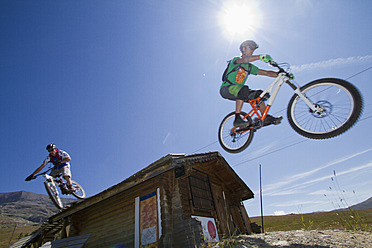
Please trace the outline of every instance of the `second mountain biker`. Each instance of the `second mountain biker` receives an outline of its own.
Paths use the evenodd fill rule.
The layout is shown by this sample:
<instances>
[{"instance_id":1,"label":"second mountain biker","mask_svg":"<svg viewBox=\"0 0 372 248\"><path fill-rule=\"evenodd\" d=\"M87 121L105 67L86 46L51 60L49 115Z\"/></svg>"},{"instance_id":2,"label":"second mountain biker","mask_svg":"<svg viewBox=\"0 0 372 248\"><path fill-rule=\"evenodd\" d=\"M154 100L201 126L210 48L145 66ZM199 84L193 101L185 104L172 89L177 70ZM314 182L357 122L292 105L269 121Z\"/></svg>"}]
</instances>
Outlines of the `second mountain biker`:
<instances>
[{"instance_id":1,"label":"second mountain biker","mask_svg":"<svg viewBox=\"0 0 372 248\"><path fill-rule=\"evenodd\" d=\"M60 174L62 174L63 178L66 180L67 190L69 191L73 191L74 189L71 182L71 175L70 164L69 162L71 159L68 153L62 150L57 149L55 144L49 144L46 148L49 153L48 157L43 161L42 165L38 168L29 176L24 180L29 181L33 179L34 179L34 175L41 171L49 162L53 164L54 165L53 169L50 174L52 176L56 176Z\"/></svg>"}]
</instances>

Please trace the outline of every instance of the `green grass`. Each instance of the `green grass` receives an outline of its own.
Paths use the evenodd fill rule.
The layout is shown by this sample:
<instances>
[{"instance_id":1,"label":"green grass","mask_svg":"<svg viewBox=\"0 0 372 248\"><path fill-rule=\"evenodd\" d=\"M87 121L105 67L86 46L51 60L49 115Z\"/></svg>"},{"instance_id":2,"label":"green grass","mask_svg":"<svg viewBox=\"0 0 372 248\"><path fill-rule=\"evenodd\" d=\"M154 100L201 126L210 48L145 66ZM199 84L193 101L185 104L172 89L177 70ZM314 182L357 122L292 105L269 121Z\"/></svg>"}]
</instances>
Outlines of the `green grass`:
<instances>
[{"instance_id":1,"label":"green grass","mask_svg":"<svg viewBox=\"0 0 372 248\"><path fill-rule=\"evenodd\" d=\"M372 209L367 209L365 210L351 210L328 212L301 214L294 214L279 216L264 216L264 228L265 232L284 231L305 229L312 230L327 230L340 229L357 230L372 231ZM11 243L12 244L16 242L21 238L32 233L33 231L37 229L37 226L21 226L16 228ZM0 248L8 247L9 241L15 227L7 228L0 228ZM232 239L225 239L224 241L220 241L225 245L221 247L229 247L235 243ZM250 217L251 222L255 222L261 226L261 217Z\"/></svg>"},{"instance_id":2,"label":"green grass","mask_svg":"<svg viewBox=\"0 0 372 248\"><path fill-rule=\"evenodd\" d=\"M367 209L365 210L349 210L329 212L325 212L302 214L292 214L280 216L264 216L264 231L267 232L282 231L299 230L303 229L308 230L360 230L372 232L372 209ZM232 237L220 240L219 247L228 248L235 247L237 240ZM261 217L250 217L251 223L255 222L259 225L261 225ZM211 243L201 244L201 247L213 247Z\"/></svg>"},{"instance_id":3,"label":"green grass","mask_svg":"<svg viewBox=\"0 0 372 248\"><path fill-rule=\"evenodd\" d=\"M0 248L5 248L9 247L9 241L11 245L18 241L20 239L30 234L37 229L37 226L19 226L21 227L17 227L14 229L14 227L10 228L1 228L0 231ZM10 240L11 236L12 237L11 242ZM13 236L12 235L13 232Z\"/></svg>"},{"instance_id":4,"label":"green grass","mask_svg":"<svg viewBox=\"0 0 372 248\"><path fill-rule=\"evenodd\" d=\"M267 232L278 231L301 230L299 229L311 230L318 229L316 230L338 229L357 230L372 231L372 209L368 209L364 210L348 210L340 211L326 212L303 214L292 214L280 216L264 216L264 231ZM250 217L251 222L255 222L259 225L261 225L261 217Z\"/></svg>"}]
</instances>

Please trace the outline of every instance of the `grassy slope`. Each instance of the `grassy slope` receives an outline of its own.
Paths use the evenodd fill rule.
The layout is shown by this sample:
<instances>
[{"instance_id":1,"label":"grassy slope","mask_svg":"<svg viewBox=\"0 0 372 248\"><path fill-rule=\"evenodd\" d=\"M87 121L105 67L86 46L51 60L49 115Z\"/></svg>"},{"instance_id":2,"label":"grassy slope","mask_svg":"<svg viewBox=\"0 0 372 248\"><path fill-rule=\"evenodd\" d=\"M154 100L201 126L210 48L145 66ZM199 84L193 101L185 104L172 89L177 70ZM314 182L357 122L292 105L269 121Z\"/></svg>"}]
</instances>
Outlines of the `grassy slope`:
<instances>
[{"instance_id":1,"label":"grassy slope","mask_svg":"<svg viewBox=\"0 0 372 248\"><path fill-rule=\"evenodd\" d=\"M14 244L16 242L21 238L30 234L37 229L38 226L19 226L21 227L16 227L14 230L14 227L10 228L1 228L0 231L0 248L7 248L11 237L12 237L12 239L10 243L10 244ZM12 236L13 230L14 232L13 236Z\"/></svg>"},{"instance_id":2,"label":"grassy slope","mask_svg":"<svg viewBox=\"0 0 372 248\"><path fill-rule=\"evenodd\" d=\"M362 229L372 231L372 209L367 209L365 210L355 210L351 211L349 210L341 211L327 212L303 214L295 214L280 216L264 216L264 232L281 231L295 230L304 229L318 229L322 230L329 229L356 229L360 230ZM250 217L251 222L255 222L259 225L261 225L261 217Z\"/></svg>"},{"instance_id":3,"label":"grassy slope","mask_svg":"<svg viewBox=\"0 0 372 248\"><path fill-rule=\"evenodd\" d=\"M330 229L351 229L355 228L361 230L359 226L363 224L364 230L372 231L372 209L365 209L367 210L347 211L349 210L338 212L328 212L304 214L295 214L280 216L264 216L264 226L265 232L280 231L307 229L317 229L321 230ZM14 232L11 244L15 243L19 239L37 229L37 226L24 226L20 227L17 227ZM11 228L0 228L0 248L8 247L10 238L15 227ZM250 217L251 222L255 222L261 226L261 217Z\"/></svg>"}]
</instances>

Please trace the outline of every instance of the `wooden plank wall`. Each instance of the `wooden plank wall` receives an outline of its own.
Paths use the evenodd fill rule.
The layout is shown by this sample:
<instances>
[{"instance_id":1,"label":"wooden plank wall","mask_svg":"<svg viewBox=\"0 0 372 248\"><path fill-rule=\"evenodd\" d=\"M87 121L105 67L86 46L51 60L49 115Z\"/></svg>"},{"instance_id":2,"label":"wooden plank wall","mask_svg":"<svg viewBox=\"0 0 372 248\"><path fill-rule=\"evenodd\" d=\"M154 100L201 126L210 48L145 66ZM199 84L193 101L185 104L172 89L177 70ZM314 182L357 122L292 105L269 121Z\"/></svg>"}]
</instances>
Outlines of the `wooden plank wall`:
<instances>
[{"instance_id":1,"label":"wooden plank wall","mask_svg":"<svg viewBox=\"0 0 372 248\"><path fill-rule=\"evenodd\" d=\"M183 207L182 202L186 199L181 199L179 192L179 186L174 177L174 170L170 170L150 180L144 182L124 192L121 192L110 198L89 207L72 215L72 222L69 237L87 234L92 234L84 246L86 248L98 248L123 245L127 247L134 247L135 207L135 198L153 192L156 188L160 188L162 227L162 235L159 241L159 247L186 247L194 248L196 244L200 244L201 240L201 227L198 221L187 218L183 215ZM182 184L181 188L186 187Z\"/></svg>"},{"instance_id":2,"label":"wooden plank wall","mask_svg":"<svg viewBox=\"0 0 372 248\"><path fill-rule=\"evenodd\" d=\"M190 215L185 215L184 213L189 211L190 209L187 196L186 198L179 192L188 192L187 186L185 184L187 177L175 178L174 175L174 171L173 170L167 173L168 179L168 184L164 184L164 191L166 192L165 196L169 196L169 198L164 200L164 212L167 216L164 218L166 219L162 226L165 229L163 233L163 238L160 243L162 247L169 247L192 248L197 247L201 242L202 234L201 225L193 219L190 219Z\"/></svg>"},{"instance_id":3,"label":"wooden plank wall","mask_svg":"<svg viewBox=\"0 0 372 248\"><path fill-rule=\"evenodd\" d=\"M72 224L69 236L75 236L92 233L92 234L85 246L88 248L98 248L122 245L129 247L134 247L134 235L135 219L134 215L135 211L135 198L138 196L142 196L154 191L156 188L160 187L161 182L160 178L154 178L153 180L149 180L131 189L124 192L121 192L110 198L91 206L72 215Z\"/></svg>"},{"instance_id":4,"label":"wooden plank wall","mask_svg":"<svg viewBox=\"0 0 372 248\"><path fill-rule=\"evenodd\" d=\"M211 185L216 211L204 211L193 208L191 198L188 181L186 179L189 175L193 173L191 167L188 168L185 176L179 179L179 191L181 195L183 215L188 218L192 215L208 217L211 217L215 219L218 231L220 237L229 237L232 235L239 233L250 233L245 226L245 222L244 218L249 218L244 208L240 209L240 201L236 198L235 193L231 189L226 187L225 182L218 176L210 170L210 166L206 166L206 164L194 164L193 166L198 170L208 174ZM246 213L241 213L243 211Z\"/></svg>"},{"instance_id":5,"label":"wooden plank wall","mask_svg":"<svg viewBox=\"0 0 372 248\"><path fill-rule=\"evenodd\" d=\"M176 179L174 170L167 171L149 180L147 180L123 192L119 192L113 196L78 212L71 216L71 223L69 237L77 236L87 234L92 234L84 246L86 248L98 248L116 246L122 245L128 247L134 247L135 225L135 198L139 196L143 196L160 188L161 212L161 223L162 235L159 241L159 247L172 247L193 248L201 243L203 237L201 226L199 222L191 218L192 215L211 217L215 219L220 237L231 235L234 230L234 221L240 227L244 227L243 221L239 209L240 202L234 197L230 189L226 188L220 178L211 175L210 180L212 187L213 196L216 207L216 211L206 211L193 209L189 185L188 180L188 176L191 172L191 166L185 166L186 170L186 174L177 178ZM200 164L197 169L204 168ZM223 199L223 192L227 196Z\"/></svg>"}]
</instances>

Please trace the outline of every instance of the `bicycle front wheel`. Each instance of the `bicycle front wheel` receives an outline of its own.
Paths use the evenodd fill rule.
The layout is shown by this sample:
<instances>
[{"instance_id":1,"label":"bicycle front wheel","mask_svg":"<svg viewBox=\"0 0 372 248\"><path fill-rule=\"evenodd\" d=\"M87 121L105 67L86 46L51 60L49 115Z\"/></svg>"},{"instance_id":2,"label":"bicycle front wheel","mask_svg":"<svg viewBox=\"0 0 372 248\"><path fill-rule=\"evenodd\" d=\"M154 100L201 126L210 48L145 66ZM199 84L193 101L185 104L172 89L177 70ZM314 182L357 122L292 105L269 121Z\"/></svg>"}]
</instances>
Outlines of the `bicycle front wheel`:
<instances>
[{"instance_id":1,"label":"bicycle front wheel","mask_svg":"<svg viewBox=\"0 0 372 248\"><path fill-rule=\"evenodd\" d=\"M71 180L72 186L74 187L75 191L71 193L76 197L76 198L81 199L85 198L86 194L83 188L75 181Z\"/></svg>"},{"instance_id":2,"label":"bicycle front wheel","mask_svg":"<svg viewBox=\"0 0 372 248\"><path fill-rule=\"evenodd\" d=\"M57 208L61 209L63 208L63 204L61 198L60 200L59 194L57 188L54 183L49 181L45 181L44 184L46 190L49 196L54 204Z\"/></svg>"},{"instance_id":3,"label":"bicycle front wheel","mask_svg":"<svg viewBox=\"0 0 372 248\"><path fill-rule=\"evenodd\" d=\"M302 87L301 86L301 91L311 102L315 104L319 111L313 112L303 100L296 94L291 99L288 105L287 112L289 123L296 132L308 138L315 139L325 139L337 136L343 133L353 126L360 116L362 108L362 98L358 90L351 84L347 81L335 78L324 78L309 83Z\"/></svg>"},{"instance_id":4,"label":"bicycle front wheel","mask_svg":"<svg viewBox=\"0 0 372 248\"><path fill-rule=\"evenodd\" d=\"M243 131L239 128L234 127L235 112L232 112L226 116L222 121L219 128L218 135L219 142L224 150L230 153L238 153L246 149L251 142L253 138L253 130L247 130ZM247 114L243 112L241 113L242 119Z\"/></svg>"}]
</instances>

